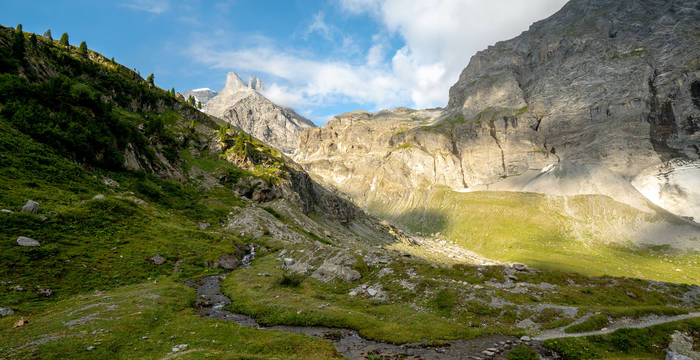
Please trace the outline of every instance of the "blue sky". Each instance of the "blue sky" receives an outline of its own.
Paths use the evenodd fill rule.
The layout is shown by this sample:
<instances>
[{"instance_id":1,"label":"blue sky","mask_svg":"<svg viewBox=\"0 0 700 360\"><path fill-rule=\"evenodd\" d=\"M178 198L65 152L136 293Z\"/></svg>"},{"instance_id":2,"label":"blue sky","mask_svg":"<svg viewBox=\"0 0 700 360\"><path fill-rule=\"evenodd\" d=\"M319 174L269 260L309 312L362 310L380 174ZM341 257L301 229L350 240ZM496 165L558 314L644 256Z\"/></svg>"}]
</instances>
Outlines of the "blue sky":
<instances>
[{"instance_id":1,"label":"blue sky","mask_svg":"<svg viewBox=\"0 0 700 360\"><path fill-rule=\"evenodd\" d=\"M86 40L88 47L139 71L144 77L154 72L156 84L165 89L173 87L178 91L206 87L218 90L223 87L227 71L236 71L244 80L252 73L265 82L265 95L277 103L294 108L320 125L335 114L359 109L373 111L400 106L419 108L445 106L449 89L474 53L497 41L510 38L527 29L531 23L551 15L563 6L565 0L439 0L423 1L401 0L349 0L223 1L125 0L103 1L18 1L0 0L0 24L7 26L23 25L24 30L41 34L50 28L55 39L66 31L74 45Z\"/></svg>"}]
</instances>

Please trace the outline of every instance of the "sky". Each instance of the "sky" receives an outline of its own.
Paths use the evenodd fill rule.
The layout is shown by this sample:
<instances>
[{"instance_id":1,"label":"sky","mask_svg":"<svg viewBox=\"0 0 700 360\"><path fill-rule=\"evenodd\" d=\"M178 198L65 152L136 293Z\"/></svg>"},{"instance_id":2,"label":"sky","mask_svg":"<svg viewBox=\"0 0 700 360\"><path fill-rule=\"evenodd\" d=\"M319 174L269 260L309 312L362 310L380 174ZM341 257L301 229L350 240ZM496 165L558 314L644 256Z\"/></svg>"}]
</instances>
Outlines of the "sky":
<instances>
[{"instance_id":1,"label":"sky","mask_svg":"<svg viewBox=\"0 0 700 360\"><path fill-rule=\"evenodd\" d=\"M217 91L224 86L227 71L234 71L246 80L250 74L258 76L265 85L264 95L280 105L291 107L321 126L334 115L353 110L375 111L402 106L417 108L443 107L447 104L449 87L455 83L472 55L494 43L517 36L534 22L552 15L564 5L564 0L316 0L249 0L213 1L188 0L36 1L0 0L0 24L13 27L21 23L25 31L41 34L50 29L55 40L67 31L73 45L85 40L88 47L140 72L143 77L154 72L156 85L181 92L197 88L211 88Z\"/></svg>"}]
</instances>

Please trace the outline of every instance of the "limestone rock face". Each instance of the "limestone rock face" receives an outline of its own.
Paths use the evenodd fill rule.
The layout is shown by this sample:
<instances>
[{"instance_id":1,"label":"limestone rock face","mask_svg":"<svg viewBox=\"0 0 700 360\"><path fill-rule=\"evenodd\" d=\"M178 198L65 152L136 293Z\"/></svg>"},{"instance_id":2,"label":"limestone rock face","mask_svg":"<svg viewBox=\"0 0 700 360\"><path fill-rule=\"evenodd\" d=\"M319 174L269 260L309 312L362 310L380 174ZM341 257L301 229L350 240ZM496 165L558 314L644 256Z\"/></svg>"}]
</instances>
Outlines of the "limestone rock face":
<instances>
[{"instance_id":1,"label":"limestone rock face","mask_svg":"<svg viewBox=\"0 0 700 360\"><path fill-rule=\"evenodd\" d=\"M204 105L203 112L226 121L285 153L290 154L296 150L300 133L305 129L315 126L311 121L299 115L291 109L282 107L275 104L258 92L263 90L264 86L260 79L251 75L247 86L236 73L230 72L227 77L226 85L219 93Z\"/></svg>"},{"instance_id":2,"label":"limestone rock face","mask_svg":"<svg viewBox=\"0 0 700 360\"><path fill-rule=\"evenodd\" d=\"M696 216L700 186L695 186L694 168L676 162L695 163L700 159L700 51L695 34L700 30L700 10L694 0L645 0L637 1L591 0L572 0L554 15L536 23L516 38L500 42L474 55L450 91L448 105L445 109L426 112L398 109L373 114L358 112L339 115L322 128L305 130L294 159L317 177L347 193L361 204L395 201L395 193L416 191L430 186L445 185L459 191L496 188L523 191L551 192L565 195L589 192L610 195L622 190L627 203L638 208L646 207L642 194L679 215ZM567 162L557 170L543 175L528 185L535 175L561 161ZM668 167L675 169L668 177L661 176ZM581 186L572 186L576 179L584 180Z\"/></svg>"},{"instance_id":3,"label":"limestone rock face","mask_svg":"<svg viewBox=\"0 0 700 360\"><path fill-rule=\"evenodd\" d=\"M185 99L189 98L189 96L193 96L196 102L202 103L202 106L206 105L206 103L217 95L217 92L208 88L201 88L199 89L195 89L186 91L182 94Z\"/></svg>"}]
</instances>

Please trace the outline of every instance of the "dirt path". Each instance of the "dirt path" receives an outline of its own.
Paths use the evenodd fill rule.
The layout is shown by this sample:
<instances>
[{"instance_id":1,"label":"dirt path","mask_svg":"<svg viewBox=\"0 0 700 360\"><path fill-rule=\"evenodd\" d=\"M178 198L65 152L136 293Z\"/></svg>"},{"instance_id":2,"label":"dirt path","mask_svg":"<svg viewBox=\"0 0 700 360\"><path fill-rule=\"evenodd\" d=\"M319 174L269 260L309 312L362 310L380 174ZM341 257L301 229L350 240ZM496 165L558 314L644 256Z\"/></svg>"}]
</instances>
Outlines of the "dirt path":
<instances>
[{"instance_id":1,"label":"dirt path","mask_svg":"<svg viewBox=\"0 0 700 360\"><path fill-rule=\"evenodd\" d=\"M534 340L541 341L551 339L573 337L582 337L594 335L600 335L609 334L619 329L626 328L644 328L661 324L683 320L700 317L700 311L686 314L674 316L660 316L654 315L640 320L628 319L620 320L601 330L578 333L565 333L563 328L548 330L535 337Z\"/></svg>"}]
</instances>

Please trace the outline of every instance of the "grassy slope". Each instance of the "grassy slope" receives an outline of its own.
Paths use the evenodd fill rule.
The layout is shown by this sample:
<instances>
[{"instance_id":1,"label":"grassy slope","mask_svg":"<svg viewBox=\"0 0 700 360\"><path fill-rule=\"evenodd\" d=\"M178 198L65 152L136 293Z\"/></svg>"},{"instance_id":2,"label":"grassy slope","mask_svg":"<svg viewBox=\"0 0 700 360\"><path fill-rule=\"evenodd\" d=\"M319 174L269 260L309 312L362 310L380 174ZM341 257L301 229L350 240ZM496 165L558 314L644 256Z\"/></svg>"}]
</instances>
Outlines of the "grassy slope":
<instances>
[{"instance_id":1,"label":"grassy slope","mask_svg":"<svg viewBox=\"0 0 700 360\"><path fill-rule=\"evenodd\" d=\"M393 219L412 231L430 234L440 232L448 239L465 248L494 259L511 262L522 262L541 269L569 271L594 276L606 275L635 277L681 283L700 284L700 252L684 252L661 248L655 249L632 245L631 239L623 239L619 245L601 242L619 239L609 239L617 233L607 231L617 225L607 223L613 219L624 219L615 221L632 223L638 219L647 220L648 216L629 207L602 196L550 197L536 193L490 192L456 193L446 189L439 189L431 192L402 209L391 209L384 206L375 206L378 213Z\"/></svg>"},{"instance_id":2,"label":"grassy slope","mask_svg":"<svg viewBox=\"0 0 700 360\"><path fill-rule=\"evenodd\" d=\"M191 310L194 299L193 289L166 279L118 288L111 291L85 294L51 304L43 313L30 317L30 324L14 329L11 325L21 317L17 315L0 319L0 358L7 358L78 359L161 359L172 354L172 347L185 343L191 352L186 358L247 359L325 359L340 358L329 343L302 335L256 330L227 322L202 319ZM32 341L39 342L38 346L27 345Z\"/></svg>"}]
</instances>

